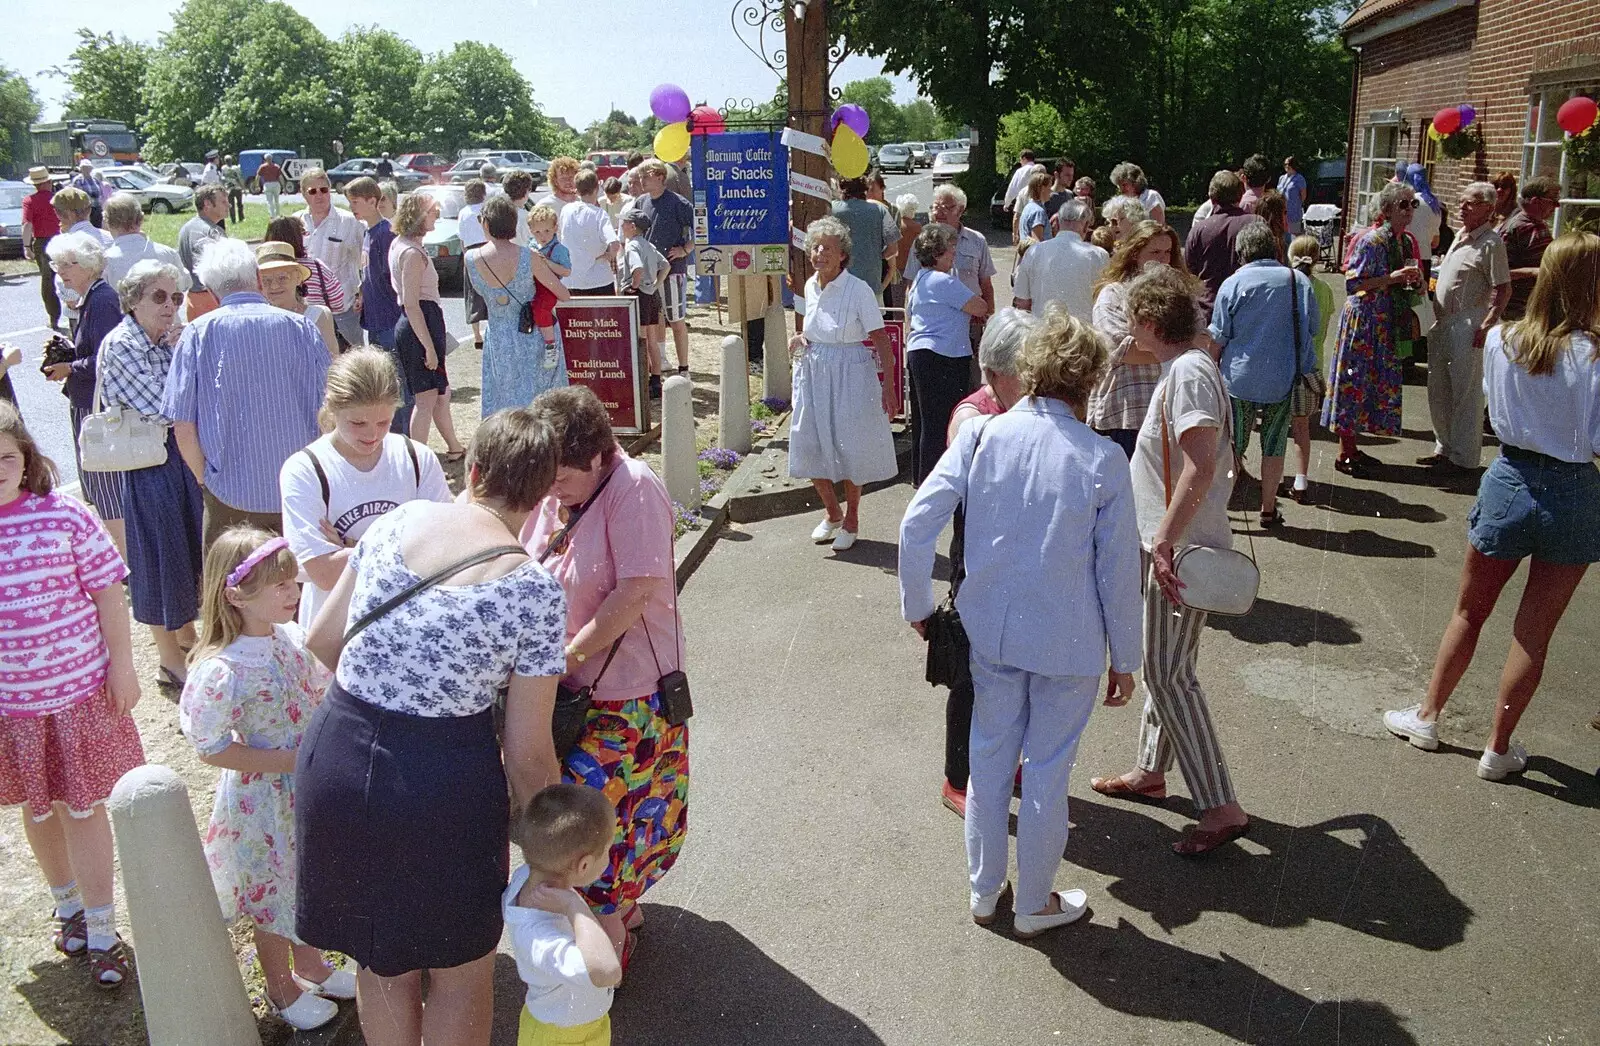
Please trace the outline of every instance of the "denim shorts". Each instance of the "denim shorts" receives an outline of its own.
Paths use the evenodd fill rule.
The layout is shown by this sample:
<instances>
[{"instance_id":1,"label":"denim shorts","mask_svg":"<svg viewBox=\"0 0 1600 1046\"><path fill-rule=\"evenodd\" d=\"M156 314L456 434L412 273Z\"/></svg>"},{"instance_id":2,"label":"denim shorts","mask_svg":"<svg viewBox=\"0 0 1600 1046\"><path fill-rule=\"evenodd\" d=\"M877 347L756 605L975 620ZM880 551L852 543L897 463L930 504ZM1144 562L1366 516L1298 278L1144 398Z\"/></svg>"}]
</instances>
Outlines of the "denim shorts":
<instances>
[{"instance_id":1,"label":"denim shorts","mask_svg":"<svg viewBox=\"0 0 1600 1046\"><path fill-rule=\"evenodd\" d=\"M1491 558L1519 560L1530 556L1548 563L1574 565L1600 562L1600 473L1592 462L1571 463L1513 447L1505 447L1484 473L1477 500L1468 517L1470 542L1480 553Z\"/></svg>"}]
</instances>

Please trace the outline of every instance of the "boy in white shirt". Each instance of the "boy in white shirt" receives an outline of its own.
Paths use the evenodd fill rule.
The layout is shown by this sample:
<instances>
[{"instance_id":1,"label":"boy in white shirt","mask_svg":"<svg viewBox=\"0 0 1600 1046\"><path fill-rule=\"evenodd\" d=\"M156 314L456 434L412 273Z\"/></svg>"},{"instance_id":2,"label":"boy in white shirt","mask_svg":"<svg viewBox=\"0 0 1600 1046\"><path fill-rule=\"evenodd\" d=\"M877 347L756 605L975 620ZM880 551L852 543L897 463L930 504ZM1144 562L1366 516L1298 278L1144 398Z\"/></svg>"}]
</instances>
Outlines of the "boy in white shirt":
<instances>
[{"instance_id":1,"label":"boy in white shirt","mask_svg":"<svg viewBox=\"0 0 1600 1046\"><path fill-rule=\"evenodd\" d=\"M577 888L591 884L605 871L617 824L615 807L597 789L566 783L549 786L538 792L512 824L511 837L521 850L526 863L515 871L503 896L504 921L510 931L514 958L527 991L519 1022L518 1046L541 1046L560 1042L564 1046L611 1046L609 1011L614 990L622 978L622 965L612 942Z\"/></svg>"},{"instance_id":2,"label":"boy in white shirt","mask_svg":"<svg viewBox=\"0 0 1600 1046\"><path fill-rule=\"evenodd\" d=\"M640 332L648 349L650 371L649 392L652 399L661 396L661 351L665 336L660 295L660 288L670 269L670 263L647 238L651 223L650 218L640 210L634 209L622 213L621 233L625 242L621 259L620 285L624 294L637 297Z\"/></svg>"}]
</instances>

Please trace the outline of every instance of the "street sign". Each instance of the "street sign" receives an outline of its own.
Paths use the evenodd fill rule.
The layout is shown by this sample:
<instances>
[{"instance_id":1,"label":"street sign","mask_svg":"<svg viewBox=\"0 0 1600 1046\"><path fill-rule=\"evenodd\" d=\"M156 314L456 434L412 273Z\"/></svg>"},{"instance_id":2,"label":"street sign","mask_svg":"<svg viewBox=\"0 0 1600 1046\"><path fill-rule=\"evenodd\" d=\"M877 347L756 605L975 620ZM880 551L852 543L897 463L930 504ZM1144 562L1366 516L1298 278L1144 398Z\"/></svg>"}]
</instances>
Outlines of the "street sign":
<instances>
[{"instance_id":1,"label":"street sign","mask_svg":"<svg viewBox=\"0 0 1600 1046\"><path fill-rule=\"evenodd\" d=\"M621 435L640 435L650 429L649 398L646 390L647 376L643 344L639 336L637 299L630 296L576 297L555 306L558 333L565 352L569 381L590 387L606 408L614 431Z\"/></svg>"},{"instance_id":2,"label":"street sign","mask_svg":"<svg viewBox=\"0 0 1600 1046\"><path fill-rule=\"evenodd\" d=\"M788 149L780 142L779 132L775 131L745 131L695 136L692 141L697 242L712 246L738 246L755 247L783 243L787 240L789 207Z\"/></svg>"}]
</instances>

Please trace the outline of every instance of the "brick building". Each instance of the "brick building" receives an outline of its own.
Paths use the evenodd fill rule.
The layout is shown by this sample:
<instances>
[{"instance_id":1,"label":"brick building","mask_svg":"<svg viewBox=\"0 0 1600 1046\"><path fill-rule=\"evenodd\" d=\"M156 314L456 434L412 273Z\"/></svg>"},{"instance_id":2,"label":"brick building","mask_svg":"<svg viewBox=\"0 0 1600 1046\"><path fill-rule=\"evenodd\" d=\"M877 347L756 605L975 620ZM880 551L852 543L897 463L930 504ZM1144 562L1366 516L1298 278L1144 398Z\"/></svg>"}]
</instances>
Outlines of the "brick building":
<instances>
[{"instance_id":1,"label":"brick building","mask_svg":"<svg viewBox=\"0 0 1600 1046\"><path fill-rule=\"evenodd\" d=\"M1576 94L1600 96L1600 0L1364 0L1342 25L1343 41L1358 55L1353 93L1345 213L1358 227L1369 219L1376 192L1392 175L1397 162L1421 162L1428 168L1434 192L1448 205L1461 185L1509 170L1521 181L1538 174L1559 179L1564 203L1557 220L1565 226L1600 214L1600 174L1569 169L1555 114L1561 103ZM1426 130L1437 110L1466 103L1474 105L1485 147L1475 156L1457 160L1441 155Z\"/></svg>"}]
</instances>

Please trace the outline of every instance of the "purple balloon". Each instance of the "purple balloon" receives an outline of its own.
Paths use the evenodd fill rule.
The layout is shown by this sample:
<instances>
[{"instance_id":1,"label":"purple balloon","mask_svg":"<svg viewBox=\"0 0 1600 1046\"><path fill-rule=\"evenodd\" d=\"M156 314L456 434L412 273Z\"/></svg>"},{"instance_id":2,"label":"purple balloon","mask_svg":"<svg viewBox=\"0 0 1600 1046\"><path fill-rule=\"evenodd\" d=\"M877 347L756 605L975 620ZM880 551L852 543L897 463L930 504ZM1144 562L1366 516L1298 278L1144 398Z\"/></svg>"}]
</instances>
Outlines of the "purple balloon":
<instances>
[{"instance_id":1,"label":"purple balloon","mask_svg":"<svg viewBox=\"0 0 1600 1046\"><path fill-rule=\"evenodd\" d=\"M836 129L838 123L843 123L851 128L856 134L864 139L868 132L870 125L870 117L866 110L861 106L855 103L845 103L836 111L832 120L832 129Z\"/></svg>"},{"instance_id":2,"label":"purple balloon","mask_svg":"<svg viewBox=\"0 0 1600 1046\"><path fill-rule=\"evenodd\" d=\"M1464 128L1472 124L1476 117L1476 109L1470 104L1464 104L1459 107L1459 111L1461 115L1461 127Z\"/></svg>"},{"instance_id":3,"label":"purple balloon","mask_svg":"<svg viewBox=\"0 0 1600 1046\"><path fill-rule=\"evenodd\" d=\"M650 94L650 107L654 116L663 123L677 123L687 119L691 111L692 105L689 97L683 89L673 84L660 84Z\"/></svg>"}]
</instances>

